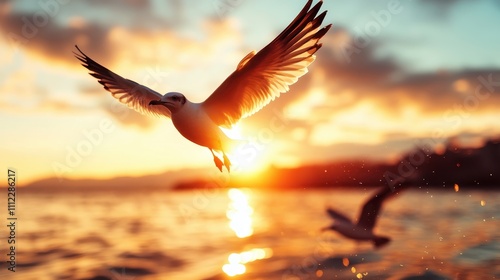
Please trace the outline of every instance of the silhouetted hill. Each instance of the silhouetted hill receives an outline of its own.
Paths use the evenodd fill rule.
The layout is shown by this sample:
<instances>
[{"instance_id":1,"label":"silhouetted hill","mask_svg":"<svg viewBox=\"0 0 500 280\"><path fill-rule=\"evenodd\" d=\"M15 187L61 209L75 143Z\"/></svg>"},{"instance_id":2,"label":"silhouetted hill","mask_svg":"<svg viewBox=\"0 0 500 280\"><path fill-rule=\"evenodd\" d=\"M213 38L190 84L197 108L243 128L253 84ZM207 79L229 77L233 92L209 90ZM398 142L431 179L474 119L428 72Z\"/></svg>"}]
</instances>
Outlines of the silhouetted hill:
<instances>
[{"instance_id":1,"label":"silhouetted hill","mask_svg":"<svg viewBox=\"0 0 500 280\"><path fill-rule=\"evenodd\" d=\"M351 161L305 166L294 168L270 168L256 175L248 176L232 176L230 183L223 184L200 179L185 181L176 185L175 189L179 190L212 187L239 187L285 189L292 188L299 188L349 186L392 186L401 184L419 186L442 187L452 187L456 184L462 187L475 187L500 189L500 139L487 140L483 147L477 148L463 148L451 140L443 152L439 153L423 148L417 148L403 155L399 161L393 164L364 161Z\"/></svg>"},{"instance_id":2,"label":"silhouetted hill","mask_svg":"<svg viewBox=\"0 0 500 280\"><path fill-rule=\"evenodd\" d=\"M31 191L51 191L49 190L60 191L103 190L110 190L121 189L128 190L155 189L153 188L166 189L171 188L177 184L180 181L195 177L206 172L204 169L187 169L189 170L171 171L157 174L135 177L128 176L118 177L107 179L61 179L53 177L37 181L23 187L28 189Z\"/></svg>"},{"instance_id":3,"label":"silhouetted hill","mask_svg":"<svg viewBox=\"0 0 500 280\"><path fill-rule=\"evenodd\" d=\"M454 141L450 141L443 152L430 154L425 159L420 168L418 168L416 177L411 182L414 184L423 184L436 186L457 184L467 186L500 186L500 138L493 140L488 140L483 147L477 148L463 148L458 145Z\"/></svg>"}]
</instances>

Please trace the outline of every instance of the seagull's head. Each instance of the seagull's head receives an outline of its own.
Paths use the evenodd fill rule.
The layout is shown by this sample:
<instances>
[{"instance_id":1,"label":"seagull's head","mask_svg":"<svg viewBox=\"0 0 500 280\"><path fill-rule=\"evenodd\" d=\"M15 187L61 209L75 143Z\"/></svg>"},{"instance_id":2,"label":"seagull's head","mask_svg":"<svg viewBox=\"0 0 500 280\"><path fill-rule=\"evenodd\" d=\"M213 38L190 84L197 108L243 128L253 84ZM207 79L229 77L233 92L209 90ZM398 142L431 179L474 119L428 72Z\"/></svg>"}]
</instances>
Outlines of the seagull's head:
<instances>
[{"instance_id":1,"label":"seagull's head","mask_svg":"<svg viewBox=\"0 0 500 280\"><path fill-rule=\"evenodd\" d=\"M163 96L162 96L160 100L154 100L150 101L149 105L161 105L166 107L173 113L174 113L183 107L186 102L186 98L183 94L176 92L168 92L168 93Z\"/></svg>"}]
</instances>

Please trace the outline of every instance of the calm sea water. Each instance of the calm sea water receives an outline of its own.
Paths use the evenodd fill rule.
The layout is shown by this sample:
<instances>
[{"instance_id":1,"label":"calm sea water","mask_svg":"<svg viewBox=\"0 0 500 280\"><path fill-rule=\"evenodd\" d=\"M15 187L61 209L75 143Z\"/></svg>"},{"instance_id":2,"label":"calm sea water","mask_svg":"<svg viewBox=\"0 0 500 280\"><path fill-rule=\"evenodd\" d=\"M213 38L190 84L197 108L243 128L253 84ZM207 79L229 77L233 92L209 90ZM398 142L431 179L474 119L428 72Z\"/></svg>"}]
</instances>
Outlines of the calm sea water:
<instances>
[{"instance_id":1,"label":"calm sea water","mask_svg":"<svg viewBox=\"0 0 500 280\"><path fill-rule=\"evenodd\" d=\"M16 273L9 272L6 265L7 231L1 228L1 279L212 279L399 279L419 275L425 277L409 279L500 279L500 192L409 189L385 204L375 231L390 236L393 240L386 246L376 251L370 243L357 243L347 239L334 232L321 232L321 228L329 225L330 221L324 210L329 206L339 209L356 218L363 203L376 189L280 191L238 190L189 191L187 192L157 191L112 192L108 191L43 193L29 191L19 192L17 202ZM6 222L5 210L0 218Z\"/></svg>"}]
</instances>

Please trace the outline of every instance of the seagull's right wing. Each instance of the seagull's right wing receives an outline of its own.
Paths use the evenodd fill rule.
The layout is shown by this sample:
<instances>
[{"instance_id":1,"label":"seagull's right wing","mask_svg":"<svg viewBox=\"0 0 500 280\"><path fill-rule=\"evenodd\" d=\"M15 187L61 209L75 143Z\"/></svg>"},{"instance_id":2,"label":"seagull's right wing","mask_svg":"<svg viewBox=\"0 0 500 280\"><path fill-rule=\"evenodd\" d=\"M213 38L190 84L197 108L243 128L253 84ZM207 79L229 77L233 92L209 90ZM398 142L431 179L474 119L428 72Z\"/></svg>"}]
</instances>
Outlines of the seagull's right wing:
<instances>
[{"instance_id":1,"label":"seagull's right wing","mask_svg":"<svg viewBox=\"0 0 500 280\"><path fill-rule=\"evenodd\" d=\"M80 53L74 53L76 58L81 61L83 66L89 70L89 74L97 79L99 83L103 85L105 89L111 93L113 97L140 113L145 114L170 117L172 113L164 106L149 106L149 102L153 100L159 100L162 96L161 94L149 88L128 79L126 79L118 75L96 62L85 54L76 46L75 46Z\"/></svg>"},{"instance_id":2,"label":"seagull's right wing","mask_svg":"<svg viewBox=\"0 0 500 280\"><path fill-rule=\"evenodd\" d=\"M398 190L388 187L384 187L370 198L364 205L361 213L357 223L361 226L366 229L371 229L375 226L380 210L385 199L391 196L398 194L400 190L403 190L407 187L401 187L397 189Z\"/></svg>"},{"instance_id":3,"label":"seagull's right wing","mask_svg":"<svg viewBox=\"0 0 500 280\"><path fill-rule=\"evenodd\" d=\"M344 215L337 211L331 208L329 208L328 207L327 212L331 218L333 218L335 220L341 220L350 223L352 223L351 219L350 219Z\"/></svg>"},{"instance_id":4,"label":"seagull's right wing","mask_svg":"<svg viewBox=\"0 0 500 280\"><path fill-rule=\"evenodd\" d=\"M236 69L202 104L211 119L219 126L230 127L243 118L254 114L281 94L288 91L290 86L308 71L307 67L314 61L316 51L322 47L319 41L330 28L332 24L320 28L327 11L317 15L322 5L321 1L311 8L312 0L309 0L301 11L285 30L270 43L257 53L251 52L241 60Z\"/></svg>"}]
</instances>

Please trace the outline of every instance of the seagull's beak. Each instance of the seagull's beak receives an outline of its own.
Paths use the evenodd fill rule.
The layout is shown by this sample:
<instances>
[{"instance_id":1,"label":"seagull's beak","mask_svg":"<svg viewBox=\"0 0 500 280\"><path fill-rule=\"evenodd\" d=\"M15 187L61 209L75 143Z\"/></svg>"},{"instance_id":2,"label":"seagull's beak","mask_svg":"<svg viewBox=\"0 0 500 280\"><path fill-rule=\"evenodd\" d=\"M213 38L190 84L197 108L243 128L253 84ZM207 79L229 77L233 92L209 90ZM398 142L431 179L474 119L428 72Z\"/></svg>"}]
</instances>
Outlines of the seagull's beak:
<instances>
[{"instance_id":1,"label":"seagull's beak","mask_svg":"<svg viewBox=\"0 0 500 280\"><path fill-rule=\"evenodd\" d=\"M160 100L153 100L149 102L149 105L161 105L164 103Z\"/></svg>"}]
</instances>

